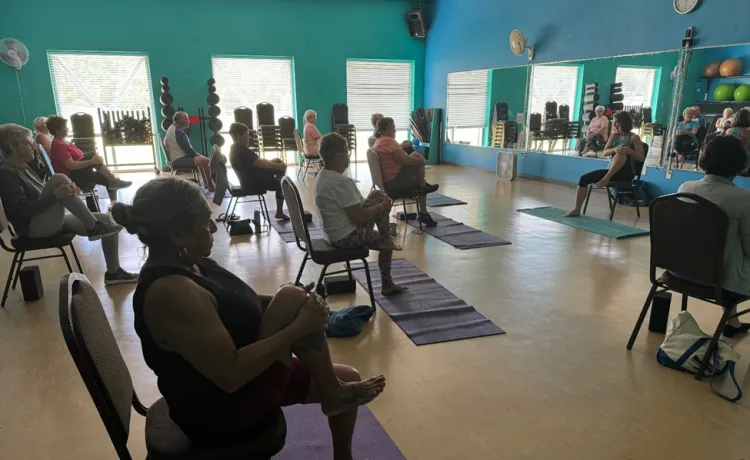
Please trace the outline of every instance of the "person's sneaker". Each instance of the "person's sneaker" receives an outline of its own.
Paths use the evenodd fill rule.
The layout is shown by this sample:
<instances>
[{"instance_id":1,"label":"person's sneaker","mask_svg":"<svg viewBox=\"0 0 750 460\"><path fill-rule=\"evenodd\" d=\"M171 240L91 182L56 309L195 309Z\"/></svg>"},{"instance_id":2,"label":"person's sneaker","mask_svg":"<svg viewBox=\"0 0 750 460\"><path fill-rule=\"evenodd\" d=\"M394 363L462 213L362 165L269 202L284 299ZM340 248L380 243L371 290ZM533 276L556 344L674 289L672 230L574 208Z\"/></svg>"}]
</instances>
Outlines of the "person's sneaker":
<instances>
[{"instance_id":1,"label":"person's sneaker","mask_svg":"<svg viewBox=\"0 0 750 460\"><path fill-rule=\"evenodd\" d=\"M725 326L723 333L724 336L730 338L742 333L746 333L750 331L750 323L741 323L740 327L736 327L728 325Z\"/></svg>"},{"instance_id":2,"label":"person's sneaker","mask_svg":"<svg viewBox=\"0 0 750 460\"><path fill-rule=\"evenodd\" d=\"M428 227L434 227L438 225L438 223L427 213L420 213L418 218L420 222L424 225Z\"/></svg>"},{"instance_id":3,"label":"person's sneaker","mask_svg":"<svg viewBox=\"0 0 750 460\"><path fill-rule=\"evenodd\" d=\"M105 273L105 285L108 286L122 284L136 283L138 280L138 275L130 273L121 268L120 268L113 274Z\"/></svg>"},{"instance_id":4,"label":"person's sneaker","mask_svg":"<svg viewBox=\"0 0 750 460\"><path fill-rule=\"evenodd\" d=\"M89 241L96 241L106 237L118 234L123 228L120 225L99 221L98 220L93 229L90 230L87 234Z\"/></svg>"},{"instance_id":5,"label":"person's sneaker","mask_svg":"<svg viewBox=\"0 0 750 460\"><path fill-rule=\"evenodd\" d=\"M116 179L114 182L110 183L107 187L108 190L113 191L114 191L127 188L131 186L132 186L132 181L125 181L120 179Z\"/></svg>"}]
</instances>

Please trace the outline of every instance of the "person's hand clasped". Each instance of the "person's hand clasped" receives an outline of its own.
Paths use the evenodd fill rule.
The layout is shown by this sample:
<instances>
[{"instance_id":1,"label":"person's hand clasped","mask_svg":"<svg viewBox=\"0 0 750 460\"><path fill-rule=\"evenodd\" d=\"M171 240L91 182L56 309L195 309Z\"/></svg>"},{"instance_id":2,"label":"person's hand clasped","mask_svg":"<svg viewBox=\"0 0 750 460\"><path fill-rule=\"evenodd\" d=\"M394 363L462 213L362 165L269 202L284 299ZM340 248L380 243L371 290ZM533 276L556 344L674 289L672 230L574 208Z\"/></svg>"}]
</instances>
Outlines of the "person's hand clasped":
<instances>
[{"instance_id":1,"label":"person's hand clasped","mask_svg":"<svg viewBox=\"0 0 750 460\"><path fill-rule=\"evenodd\" d=\"M316 294L310 294L306 302L304 303L295 319L295 323L304 331L305 335L312 333L326 330L328 322L329 310L328 306L324 299Z\"/></svg>"},{"instance_id":2,"label":"person's hand clasped","mask_svg":"<svg viewBox=\"0 0 750 460\"><path fill-rule=\"evenodd\" d=\"M91 160L95 165L99 165L103 164L103 158L97 154L93 156Z\"/></svg>"},{"instance_id":3,"label":"person's hand clasped","mask_svg":"<svg viewBox=\"0 0 750 460\"><path fill-rule=\"evenodd\" d=\"M75 196L77 193L77 187L73 183L69 184L63 184L54 189L54 195L59 199L65 198L71 196Z\"/></svg>"}]
</instances>

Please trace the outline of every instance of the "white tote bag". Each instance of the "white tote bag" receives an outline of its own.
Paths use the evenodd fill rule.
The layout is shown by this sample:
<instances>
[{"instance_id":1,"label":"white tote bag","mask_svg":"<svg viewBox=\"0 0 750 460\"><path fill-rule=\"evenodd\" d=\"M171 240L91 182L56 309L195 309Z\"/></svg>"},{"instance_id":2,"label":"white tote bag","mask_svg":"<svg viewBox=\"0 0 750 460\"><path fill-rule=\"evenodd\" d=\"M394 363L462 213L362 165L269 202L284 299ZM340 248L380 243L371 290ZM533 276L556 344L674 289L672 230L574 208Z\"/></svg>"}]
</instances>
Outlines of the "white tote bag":
<instances>
[{"instance_id":1,"label":"white tote bag","mask_svg":"<svg viewBox=\"0 0 750 460\"><path fill-rule=\"evenodd\" d=\"M713 337L703 332L692 315L686 311L682 311L672 318L668 326L665 339L657 353L657 361L664 366L693 374L697 374L701 362ZM711 388L721 397L732 402L738 401L742 398L743 394L735 376L735 366L741 355L723 340L719 340L718 345L714 351L705 370L704 377L711 378L728 373L737 391L737 396L731 397L721 394L714 388L712 379Z\"/></svg>"}]
</instances>

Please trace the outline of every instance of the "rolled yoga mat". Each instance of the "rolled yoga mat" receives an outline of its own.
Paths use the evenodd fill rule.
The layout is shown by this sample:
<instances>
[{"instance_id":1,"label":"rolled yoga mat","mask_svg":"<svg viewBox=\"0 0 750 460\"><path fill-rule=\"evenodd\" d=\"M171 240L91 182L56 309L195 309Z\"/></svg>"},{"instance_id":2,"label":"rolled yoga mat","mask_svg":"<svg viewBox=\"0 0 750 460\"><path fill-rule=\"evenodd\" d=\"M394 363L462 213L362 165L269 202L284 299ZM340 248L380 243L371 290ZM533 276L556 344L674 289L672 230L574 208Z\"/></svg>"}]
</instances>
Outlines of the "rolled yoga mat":
<instances>
[{"instance_id":1,"label":"rolled yoga mat","mask_svg":"<svg viewBox=\"0 0 750 460\"><path fill-rule=\"evenodd\" d=\"M433 219L439 224L434 227L429 227L423 226L422 230L426 233L439 239L461 250L506 245L512 244L510 241L504 240L461 223L436 213L430 213ZM407 223L413 227L419 229L419 223L415 220L411 220Z\"/></svg>"},{"instance_id":2,"label":"rolled yoga mat","mask_svg":"<svg viewBox=\"0 0 750 460\"><path fill-rule=\"evenodd\" d=\"M437 192L433 192L426 196L426 202L427 206L432 207L439 207L448 206L468 204L466 202L447 196L441 194Z\"/></svg>"},{"instance_id":3,"label":"rolled yoga mat","mask_svg":"<svg viewBox=\"0 0 750 460\"><path fill-rule=\"evenodd\" d=\"M327 420L322 413L319 404L291 406L283 409L287 425L287 433L285 445L281 452L272 458L274 460L331 460L333 456L332 442ZM372 413L366 406L359 407L357 422L353 438L352 452L355 459L381 460L405 460L404 456Z\"/></svg>"},{"instance_id":4,"label":"rolled yoga mat","mask_svg":"<svg viewBox=\"0 0 750 460\"><path fill-rule=\"evenodd\" d=\"M616 239L621 239L639 236L644 236L649 234L648 230L628 226L614 222L589 216L569 217L563 217L567 211L558 208L550 207L537 207L539 208L519 209L519 212L579 229Z\"/></svg>"},{"instance_id":5,"label":"rolled yoga mat","mask_svg":"<svg viewBox=\"0 0 750 460\"><path fill-rule=\"evenodd\" d=\"M371 277L376 301L416 345L422 345L502 334L506 333L464 301L453 294L406 259L395 259L392 263L392 276L395 282L410 287L405 292L386 297L381 294L381 277L376 263L370 264ZM356 280L367 290L366 275L362 269L352 273ZM361 267L362 263L351 263L352 267Z\"/></svg>"}]
</instances>

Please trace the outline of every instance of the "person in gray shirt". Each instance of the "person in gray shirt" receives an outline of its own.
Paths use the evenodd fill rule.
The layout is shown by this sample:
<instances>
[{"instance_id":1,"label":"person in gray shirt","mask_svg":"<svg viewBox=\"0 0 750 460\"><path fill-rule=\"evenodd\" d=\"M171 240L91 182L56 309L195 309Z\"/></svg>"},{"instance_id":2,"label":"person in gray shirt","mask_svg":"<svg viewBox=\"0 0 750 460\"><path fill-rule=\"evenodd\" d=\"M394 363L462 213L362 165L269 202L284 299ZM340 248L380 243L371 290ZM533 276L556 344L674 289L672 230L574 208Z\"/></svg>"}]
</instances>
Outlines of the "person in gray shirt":
<instances>
[{"instance_id":1,"label":"person in gray shirt","mask_svg":"<svg viewBox=\"0 0 750 460\"><path fill-rule=\"evenodd\" d=\"M733 137L719 136L709 143L699 159L699 166L707 172L702 180L685 182L678 188L678 193L691 193L706 199L722 208L727 214L729 222L723 262L723 289L744 295L750 295L750 190L740 188L733 183L734 178L747 167L747 159L744 147L740 140ZM739 318L734 318L727 323L723 334L728 337L750 331L750 323L740 323Z\"/></svg>"},{"instance_id":2,"label":"person in gray shirt","mask_svg":"<svg viewBox=\"0 0 750 460\"><path fill-rule=\"evenodd\" d=\"M65 231L88 237L90 241L102 240L102 246L107 266L105 277L105 285L110 285L137 282L137 275L126 272L120 267L118 251L118 234L123 228L116 224L107 213L91 213L82 200L77 196L78 188L67 176L57 173L43 184L39 178L27 165L36 148L31 131L21 126L13 124L0 125L0 150L5 151L5 161L0 164L0 199L7 218L16 233L23 237L32 238L47 238Z\"/></svg>"}]
</instances>

